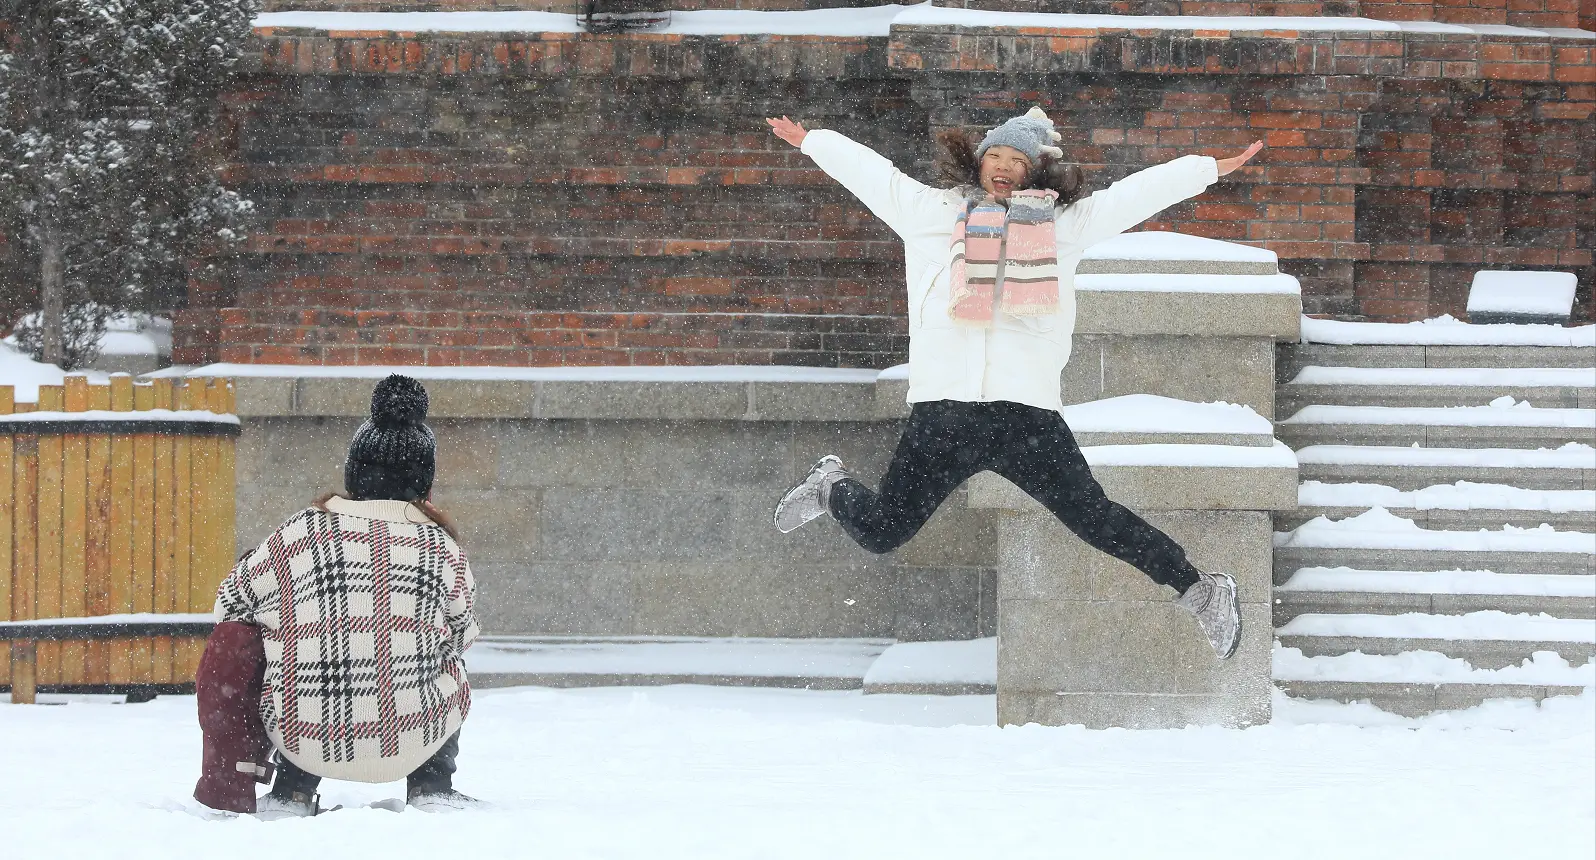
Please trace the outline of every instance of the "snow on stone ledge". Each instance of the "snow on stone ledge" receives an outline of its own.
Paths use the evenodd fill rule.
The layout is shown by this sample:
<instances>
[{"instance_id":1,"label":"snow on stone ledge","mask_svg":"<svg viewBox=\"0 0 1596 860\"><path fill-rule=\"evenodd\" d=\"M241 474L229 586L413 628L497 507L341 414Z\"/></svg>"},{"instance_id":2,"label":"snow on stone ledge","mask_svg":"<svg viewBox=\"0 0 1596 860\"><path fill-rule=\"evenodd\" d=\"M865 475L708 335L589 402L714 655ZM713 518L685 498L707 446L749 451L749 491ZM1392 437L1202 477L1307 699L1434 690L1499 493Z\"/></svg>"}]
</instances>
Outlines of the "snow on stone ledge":
<instances>
[{"instance_id":1,"label":"snow on stone ledge","mask_svg":"<svg viewBox=\"0 0 1596 860\"><path fill-rule=\"evenodd\" d=\"M1481 641L1527 641L1596 643L1596 620L1555 618L1546 614L1512 614L1492 610L1458 615L1434 615L1419 613L1395 615L1361 614L1304 614L1296 617L1276 631L1279 636L1301 636L1432 639L1455 639Z\"/></svg>"},{"instance_id":2,"label":"snow on stone ledge","mask_svg":"<svg viewBox=\"0 0 1596 860\"><path fill-rule=\"evenodd\" d=\"M1398 34L1403 32L1508 36L1536 38L1592 38L1596 36L1581 30L1528 28L1497 25L1472 25L1431 22L1389 22L1357 17L1193 16L1152 16L1007 12L946 8L926 4L905 11L893 22L895 26L954 27L1005 29L1033 28L1045 29L1154 30L1160 29L1265 32L1294 31L1341 31Z\"/></svg>"},{"instance_id":3,"label":"snow on stone ledge","mask_svg":"<svg viewBox=\"0 0 1596 860\"><path fill-rule=\"evenodd\" d=\"M1391 446L1361 446L1317 445L1307 446L1296 453L1302 464L1327 465L1458 466L1466 467L1521 468L1596 469L1596 448L1582 443L1570 442L1554 449L1484 448L1445 449Z\"/></svg>"},{"instance_id":4,"label":"snow on stone ledge","mask_svg":"<svg viewBox=\"0 0 1596 860\"><path fill-rule=\"evenodd\" d=\"M1493 271L1484 270L1474 273L1466 309L1470 314L1486 312L1564 317L1569 317L1577 286L1577 277L1570 272L1524 271Z\"/></svg>"},{"instance_id":5,"label":"snow on stone ledge","mask_svg":"<svg viewBox=\"0 0 1596 860\"><path fill-rule=\"evenodd\" d=\"M1305 657L1300 649L1276 645L1273 654L1273 678L1278 681L1332 681L1374 683L1439 684L1514 684L1588 687L1596 683L1596 662L1588 662L1576 667L1554 652L1538 652L1521 664L1493 670L1477 669L1466 660L1431 651L1415 651L1394 655L1368 655L1358 652L1329 656Z\"/></svg>"},{"instance_id":6,"label":"snow on stone ledge","mask_svg":"<svg viewBox=\"0 0 1596 860\"><path fill-rule=\"evenodd\" d=\"M168 376L255 378L325 378L380 379L392 374L406 375L419 380L569 382L740 383L798 383L873 384L880 372L873 369L812 368L808 367L719 365L707 366L510 367L492 366L347 366L216 363L195 368L150 373L145 378Z\"/></svg>"},{"instance_id":7,"label":"snow on stone ledge","mask_svg":"<svg viewBox=\"0 0 1596 860\"><path fill-rule=\"evenodd\" d=\"M997 638L990 637L965 641L915 642L894 644L881 654L870 667L864 678L865 686L908 684L976 684L995 685L997 670Z\"/></svg>"},{"instance_id":8,"label":"snow on stone ledge","mask_svg":"<svg viewBox=\"0 0 1596 860\"><path fill-rule=\"evenodd\" d=\"M465 656L469 673L632 675L710 675L752 677L815 677L862 678L874 660L889 646L891 640L660 637L528 637L504 636L480 638Z\"/></svg>"},{"instance_id":9,"label":"snow on stone ledge","mask_svg":"<svg viewBox=\"0 0 1596 860\"><path fill-rule=\"evenodd\" d=\"M385 12L339 12L293 11L260 14L253 21L255 28L287 28L332 31L429 32L570 33L582 32L574 14L530 11ZM849 37L886 37L894 17L910 7L903 5L886 5L864 8L769 12L730 10L672 11L669 27L646 32L685 35L730 35L735 34L810 35Z\"/></svg>"},{"instance_id":10,"label":"snow on stone ledge","mask_svg":"<svg viewBox=\"0 0 1596 860\"><path fill-rule=\"evenodd\" d=\"M1431 530L1422 528L1413 521L1395 515L1383 507L1375 507L1357 516L1339 520L1319 516L1291 531L1274 533L1273 541L1275 548L1339 548L1481 552L1517 552L1596 553L1596 533L1561 531L1544 524L1535 528L1520 528L1506 524L1501 530L1457 531Z\"/></svg>"},{"instance_id":11,"label":"snow on stone ledge","mask_svg":"<svg viewBox=\"0 0 1596 860\"><path fill-rule=\"evenodd\" d=\"M1573 327L1538 324L1509 324L1471 325L1444 314L1437 318L1409 323L1379 323L1335 321L1304 317L1301 324L1302 342L1325 344L1359 344L1448 346L1452 345L1589 347L1596 346L1596 325L1589 324Z\"/></svg>"},{"instance_id":12,"label":"snow on stone ledge","mask_svg":"<svg viewBox=\"0 0 1596 860\"><path fill-rule=\"evenodd\" d=\"M1149 394L1131 394L1064 407L1063 417L1074 432L1112 433L1117 432L1216 434L1244 434L1273 435L1273 424L1247 406L1221 402L1197 403Z\"/></svg>"},{"instance_id":13,"label":"snow on stone ledge","mask_svg":"<svg viewBox=\"0 0 1596 860\"><path fill-rule=\"evenodd\" d=\"M1209 261L1278 263L1277 253L1263 248L1168 231L1147 230L1122 233L1092 245L1082 255L1082 259L1121 260L1194 260Z\"/></svg>"},{"instance_id":14,"label":"snow on stone ledge","mask_svg":"<svg viewBox=\"0 0 1596 860\"><path fill-rule=\"evenodd\" d=\"M1275 585L1275 592L1312 593L1358 593L1456 595L1494 595L1596 598L1596 576L1571 574L1504 574L1480 570L1417 571L1363 570L1344 567L1304 567L1294 572L1285 584Z\"/></svg>"},{"instance_id":15,"label":"snow on stone ledge","mask_svg":"<svg viewBox=\"0 0 1596 860\"><path fill-rule=\"evenodd\" d=\"M1365 483L1331 483L1309 480L1299 485L1299 505L1306 507L1381 507L1389 509L1440 510L1508 510L1546 512L1596 512L1596 490L1535 490L1500 484L1459 481L1452 484L1434 485L1415 491L1403 491L1389 486ZM1305 459L1299 451L1299 460Z\"/></svg>"},{"instance_id":16,"label":"snow on stone ledge","mask_svg":"<svg viewBox=\"0 0 1596 860\"><path fill-rule=\"evenodd\" d=\"M1157 444L1085 446L1081 449L1090 466L1158 466L1181 467L1266 468L1297 468L1297 460L1291 448L1276 439L1271 447L1252 446L1192 444Z\"/></svg>"}]
</instances>

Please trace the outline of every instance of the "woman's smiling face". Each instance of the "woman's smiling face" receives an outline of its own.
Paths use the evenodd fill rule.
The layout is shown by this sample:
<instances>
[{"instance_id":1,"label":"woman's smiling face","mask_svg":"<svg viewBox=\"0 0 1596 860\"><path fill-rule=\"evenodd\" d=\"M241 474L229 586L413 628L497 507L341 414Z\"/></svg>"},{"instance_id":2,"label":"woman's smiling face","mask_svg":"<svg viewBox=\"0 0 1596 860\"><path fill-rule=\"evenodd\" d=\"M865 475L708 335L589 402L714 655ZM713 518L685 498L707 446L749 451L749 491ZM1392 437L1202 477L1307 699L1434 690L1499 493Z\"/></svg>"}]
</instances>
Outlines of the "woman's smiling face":
<instances>
[{"instance_id":1,"label":"woman's smiling face","mask_svg":"<svg viewBox=\"0 0 1596 860\"><path fill-rule=\"evenodd\" d=\"M1006 201L1013 192L1023 188L1031 167L1031 162L1023 152L1012 147L1001 145L996 145L987 149L982 156L980 164L980 186L998 201Z\"/></svg>"}]
</instances>

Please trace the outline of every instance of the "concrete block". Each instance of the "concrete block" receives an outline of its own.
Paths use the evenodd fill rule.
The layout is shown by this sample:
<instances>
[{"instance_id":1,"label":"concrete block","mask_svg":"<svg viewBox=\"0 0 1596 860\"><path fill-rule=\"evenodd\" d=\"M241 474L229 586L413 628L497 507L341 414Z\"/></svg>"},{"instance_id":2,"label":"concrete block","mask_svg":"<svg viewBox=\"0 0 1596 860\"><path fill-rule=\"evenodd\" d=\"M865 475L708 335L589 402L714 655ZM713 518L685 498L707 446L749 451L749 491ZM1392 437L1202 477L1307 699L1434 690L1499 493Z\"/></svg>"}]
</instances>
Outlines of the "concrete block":
<instances>
[{"instance_id":1,"label":"concrete block","mask_svg":"<svg viewBox=\"0 0 1596 860\"><path fill-rule=\"evenodd\" d=\"M1066 593L1082 600L1129 600L1165 603L1174 594L1130 565L1088 545L1047 514L1007 517L999 527L998 586L1001 598L1044 599ZM1198 569L1229 573L1236 578L1242 601L1267 605L1270 601L1271 524L1267 513L1251 511L1150 511L1143 519L1178 543Z\"/></svg>"},{"instance_id":2,"label":"concrete block","mask_svg":"<svg viewBox=\"0 0 1596 860\"><path fill-rule=\"evenodd\" d=\"M482 489L453 487L440 481L435 488L433 500L455 523L461 534L462 544L471 562L524 562L536 559L540 545L541 492L535 489Z\"/></svg>"},{"instance_id":3,"label":"concrete block","mask_svg":"<svg viewBox=\"0 0 1596 860\"><path fill-rule=\"evenodd\" d=\"M363 419L369 415L372 392L380 380L360 378L313 377L298 378L295 414L303 416L326 417L358 417Z\"/></svg>"},{"instance_id":4,"label":"concrete block","mask_svg":"<svg viewBox=\"0 0 1596 860\"><path fill-rule=\"evenodd\" d=\"M1103 344L1102 398L1139 393L1160 395L1193 402L1222 401L1247 405L1265 417L1274 417L1275 384L1273 378L1274 343L1268 338L1142 336L1106 338Z\"/></svg>"},{"instance_id":5,"label":"concrete block","mask_svg":"<svg viewBox=\"0 0 1596 860\"><path fill-rule=\"evenodd\" d=\"M771 421L803 421L864 422L877 420L877 386L872 384L822 383L775 383L757 382L749 384L751 391L751 406L747 417L752 420Z\"/></svg>"},{"instance_id":6,"label":"concrete block","mask_svg":"<svg viewBox=\"0 0 1596 860\"><path fill-rule=\"evenodd\" d=\"M472 571L478 585L476 612L483 631L492 634L605 635L626 635L634 630L632 603L632 571L624 565L565 564L485 561L472 562Z\"/></svg>"},{"instance_id":7,"label":"concrete block","mask_svg":"<svg viewBox=\"0 0 1596 860\"><path fill-rule=\"evenodd\" d=\"M767 487L772 491L788 479L791 456L791 427L781 423L645 421L641 422L549 420L499 423L497 482L500 486L553 486L576 487L666 486L698 489L734 485Z\"/></svg>"},{"instance_id":8,"label":"concrete block","mask_svg":"<svg viewBox=\"0 0 1596 860\"><path fill-rule=\"evenodd\" d=\"M1294 341L1300 337L1301 299L1296 294L1228 294L1185 292L1117 291L1077 291L1076 332L1127 335L1193 335L1205 337L1259 337L1277 341Z\"/></svg>"},{"instance_id":9,"label":"concrete block","mask_svg":"<svg viewBox=\"0 0 1596 860\"><path fill-rule=\"evenodd\" d=\"M361 423L360 419L328 418L273 417L245 419L235 452L236 476L241 496L244 488L258 485L323 486L328 490L343 490L343 466L350 442Z\"/></svg>"},{"instance_id":10,"label":"concrete block","mask_svg":"<svg viewBox=\"0 0 1596 860\"><path fill-rule=\"evenodd\" d=\"M949 641L979 638L979 621L983 570L968 568L952 568L936 569L895 566L893 572L893 590L891 602L894 609L892 637L900 641Z\"/></svg>"},{"instance_id":11,"label":"concrete block","mask_svg":"<svg viewBox=\"0 0 1596 860\"><path fill-rule=\"evenodd\" d=\"M1426 351L1425 346L1391 345L1349 345L1282 343L1277 345L1277 381L1284 383L1294 379L1302 367L1312 365L1350 367L1425 367ZM1467 366L1491 366L1487 364Z\"/></svg>"},{"instance_id":12,"label":"concrete block","mask_svg":"<svg viewBox=\"0 0 1596 860\"><path fill-rule=\"evenodd\" d=\"M1275 262L1255 261L1145 259L1115 259L1087 258L1079 261L1075 271L1076 275L1101 274L1145 274L1265 276L1279 274L1278 266Z\"/></svg>"},{"instance_id":13,"label":"concrete block","mask_svg":"<svg viewBox=\"0 0 1596 860\"><path fill-rule=\"evenodd\" d=\"M729 563L679 562L636 565L632 586L633 622L636 630L661 635L795 637L890 637L897 618L894 596L894 575L889 565L872 559L857 562L806 565L799 573L786 564L750 561Z\"/></svg>"},{"instance_id":14,"label":"concrete block","mask_svg":"<svg viewBox=\"0 0 1596 860\"><path fill-rule=\"evenodd\" d=\"M1304 547L1286 546L1276 548L1274 556L1275 583L1282 583L1299 568L1344 566L1364 570L1422 571L1463 570L1489 570L1499 573L1596 574L1596 557L1588 553L1568 552L1544 552L1417 550L1347 547Z\"/></svg>"},{"instance_id":15,"label":"concrete block","mask_svg":"<svg viewBox=\"0 0 1596 860\"><path fill-rule=\"evenodd\" d=\"M907 379L900 380L878 380L875 389L874 415L877 420L890 420L907 418L912 408L906 401L909 385Z\"/></svg>"},{"instance_id":16,"label":"concrete block","mask_svg":"<svg viewBox=\"0 0 1596 860\"><path fill-rule=\"evenodd\" d=\"M495 486L497 479L498 447L502 435L498 421L451 419L429 419L428 423L435 433L436 485L454 488L486 488Z\"/></svg>"},{"instance_id":17,"label":"concrete block","mask_svg":"<svg viewBox=\"0 0 1596 860\"><path fill-rule=\"evenodd\" d=\"M749 412L748 383L668 382L622 382L540 381L534 417L549 419L625 419L716 420L743 419Z\"/></svg>"},{"instance_id":18,"label":"concrete block","mask_svg":"<svg viewBox=\"0 0 1596 860\"><path fill-rule=\"evenodd\" d=\"M284 416L293 414L295 379L290 378L248 377L237 377L235 381L236 414L243 418L270 416Z\"/></svg>"},{"instance_id":19,"label":"concrete block","mask_svg":"<svg viewBox=\"0 0 1596 860\"><path fill-rule=\"evenodd\" d=\"M1016 692L1005 695L1000 686L998 698L998 724L1003 725L1080 725L1090 729L1122 728L1156 730L1184 728L1190 726L1220 726L1236 728L1266 723L1270 720L1270 701L1266 696L1241 702L1224 695L1148 696L1103 693L1065 694L1041 692Z\"/></svg>"},{"instance_id":20,"label":"concrete block","mask_svg":"<svg viewBox=\"0 0 1596 860\"><path fill-rule=\"evenodd\" d=\"M1469 346L1426 346L1424 364L1411 366L1446 367L1513 367L1534 368L1577 367L1596 368L1596 347L1535 347Z\"/></svg>"},{"instance_id":21,"label":"concrete block","mask_svg":"<svg viewBox=\"0 0 1596 860\"><path fill-rule=\"evenodd\" d=\"M996 562L995 514L990 511L969 509L962 489L957 491L944 503L915 537L894 552L892 558L896 563L907 566L936 567L992 567Z\"/></svg>"},{"instance_id":22,"label":"concrete block","mask_svg":"<svg viewBox=\"0 0 1596 860\"><path fill-rule=\"evenodd\" d=\"M494 380L424 380L429 396L429 419L447 418L532 418L536 383L528 381Z\"/></svg>"}]
</instances>

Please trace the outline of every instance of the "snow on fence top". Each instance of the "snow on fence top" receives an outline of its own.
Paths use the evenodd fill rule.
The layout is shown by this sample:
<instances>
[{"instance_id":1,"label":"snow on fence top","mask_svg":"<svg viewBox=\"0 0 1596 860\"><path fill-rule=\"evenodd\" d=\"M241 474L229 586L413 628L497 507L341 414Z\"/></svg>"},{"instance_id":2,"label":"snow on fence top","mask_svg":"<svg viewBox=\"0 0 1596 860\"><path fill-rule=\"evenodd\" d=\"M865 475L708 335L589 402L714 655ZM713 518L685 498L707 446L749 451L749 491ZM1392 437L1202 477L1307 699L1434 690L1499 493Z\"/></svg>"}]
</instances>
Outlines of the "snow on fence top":
<instances>
[{"instance_id":1,"label":"snow on fence top","mask_svg":"<svg viewBox=\"0 0 1596 860\"><path fill-rule=\"evenodd\" d=\"M152 409L136 411L89 410L76 412L54 411L41 411L0 415L0 425L15 424L73 422L142 422L165 423L177 422L240 425L236 415L197 410Z\"/></svg>"},{"instance_id":2,"label":"snow on fence top","mask_svg":"<svg viewBox=\"0 0 1596 860\"><path fill-rule=\"evenodd\" d=\"M1541 324L1507 324L1473 325L1445 315L1437 318L1411 323L1376 323L1335 321L1303 317L1301 330L1303 342L1327 344L1533 346L1587 347L1596 346L1596 325L1569 327Z\"/></svg>"},{"instance_id":3,"label":"snow on fence top","mask_svg":"<svg viewBox=\"0 0 1596 860\"><path fill-rule=\"evenodd\" d=\"M1454 24L1435 22L1389 22L1357 17L1145 16L1004 12L943 8L924 3L910 6L892 4L872 7L785 11L710 10L673 12L669 26L653 32L683 35L724 35L745 34L886 37L893 26L1131 30L1195 30L1260 32L1299 31L1459 34L1596 39L1596 34L1576 29ZM309 29L327 31L416 33L422 32L565 33L582 32L574 14L529 11L379 12L286 11L260 14L252 24L260 29Z\"/></svg>"}]
</instances>

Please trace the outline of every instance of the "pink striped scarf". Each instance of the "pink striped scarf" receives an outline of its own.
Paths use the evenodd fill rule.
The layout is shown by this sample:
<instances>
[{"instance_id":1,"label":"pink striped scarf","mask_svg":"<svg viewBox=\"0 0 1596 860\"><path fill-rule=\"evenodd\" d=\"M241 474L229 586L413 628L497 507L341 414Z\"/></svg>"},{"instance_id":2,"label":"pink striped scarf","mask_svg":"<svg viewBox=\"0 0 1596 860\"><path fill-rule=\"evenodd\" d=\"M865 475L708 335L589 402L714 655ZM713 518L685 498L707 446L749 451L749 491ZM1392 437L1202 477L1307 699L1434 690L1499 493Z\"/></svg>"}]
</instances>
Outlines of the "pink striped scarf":
<instances>
[{"instance_id":1,"label":"pink striped scarf","mask_svg":"<svg viewBox=\"0 0 1596 860\"><path fill-rule=\"evenodd\" d=\"M951 319L960 324L990 328L996 307L1013 316L1035 316L1055 314L1060 310L1054 211L1057 194L1051 190L1024 190L1013 193L1006 208L989 196L970 200L956 222L952 240Z\"/></svg>"}]
</instances>

